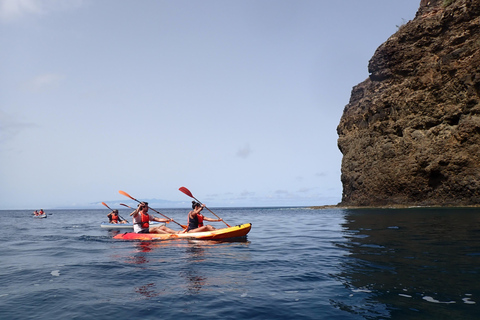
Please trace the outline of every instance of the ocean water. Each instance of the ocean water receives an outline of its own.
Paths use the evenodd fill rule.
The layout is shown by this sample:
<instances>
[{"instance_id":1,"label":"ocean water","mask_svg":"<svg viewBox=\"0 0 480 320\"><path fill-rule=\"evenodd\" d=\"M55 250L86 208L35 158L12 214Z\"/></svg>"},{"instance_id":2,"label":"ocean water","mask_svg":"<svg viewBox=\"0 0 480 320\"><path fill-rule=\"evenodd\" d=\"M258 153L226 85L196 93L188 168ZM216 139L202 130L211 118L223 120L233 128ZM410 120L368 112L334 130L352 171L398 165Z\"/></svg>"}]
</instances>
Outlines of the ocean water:
<instances>
[{"instance_id":1,"label":"ocean water","mask_svg":"<svg viewBox=\"0 0 480 320\"><path fill-rule=\"evenodd\" d=\"M480 209L370 209L354 210L334 209L314 210L303 208L229 208L213 210L231 225L252 222L252 228L246 240L227 242L180 240L154 242L122 241L111 239L116 232L100 229L100 223L106 220L107 210L51 210L47 219L34 219L29 211L0 211L0 224L4 229L0 235L0 319L479 319L480 310ZM162 209L162 213L184 224L188 210ZM129 210L120 210L120 215L127 217ZM219 228L223 223L211 223Z\"/></svg>"}]
</instances>

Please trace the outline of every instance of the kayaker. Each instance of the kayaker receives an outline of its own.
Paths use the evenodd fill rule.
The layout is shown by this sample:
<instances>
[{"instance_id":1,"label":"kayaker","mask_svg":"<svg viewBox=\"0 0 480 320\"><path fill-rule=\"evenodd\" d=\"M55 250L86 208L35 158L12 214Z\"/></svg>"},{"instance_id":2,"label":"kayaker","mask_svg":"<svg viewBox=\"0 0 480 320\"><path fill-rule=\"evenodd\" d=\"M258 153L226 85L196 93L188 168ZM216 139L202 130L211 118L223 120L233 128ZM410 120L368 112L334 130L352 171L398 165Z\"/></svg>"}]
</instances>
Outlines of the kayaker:
<instances>
[{"instance_id":1,"label":"kayaker","mask_svg":"<svg viewBox=\"0 0 480 320\"><path fill-rule=\"evenodd\" d=\"M37 214L40 215L44 215L45 214L43 210L44 209L40 209L39 213Z\"/></svg>"},{"instance_id":2,"label":"kayaker","mask_svg":"<svg viewBox=\"0 0 480 320\"><path fill-rule=\"evenodd\" d=\"M133 216L134 232L137 233L150 233L173 234L178 232L165 226L160 226L150 227L149 223L150 221L165 222L169 222L173 220L167 219L158 218L154 216L148 214L148 202L142 202L129 216Z\"/></svg>"},{"instance_id":3,"label":"kayaker","mask_svg":"<svg viewBox=\"0 0 480 320\"><path fill-rule=\"evenodd\" d=\"M38 211L36 209L34 212L35 217L36 216L38 216Z\"/></svg>"},{"instance_id":4,"label":"kayaker","mask_svg":"<svg viewBox=\"0 0 480 320\"><path fill-rule=\"evenodd\" d=\"M128 221L124 219L122 220L119 216L118 211L119 210L115 209L114 210L107 215L107 216L109 219L109 223L116 224L120 223L123 224L127 223Z\"/></svg>"},{"instance_id":5,"label":"kayaker","mask_svg":"<svg viewBox=\"0 0 480 320\"><path fill-rule=\"evenodd\" d=\"M188 226L185 232L197 232L212 231L217 229L210 225L204 225L202 221L219 222L223 220L221 218L217 219L208 218L203 216L200 212L205 208L205 204L201 204L195 201L192 201L192 208L193 210L189 212L188 217Z\"/></svg>"}]
</instances>

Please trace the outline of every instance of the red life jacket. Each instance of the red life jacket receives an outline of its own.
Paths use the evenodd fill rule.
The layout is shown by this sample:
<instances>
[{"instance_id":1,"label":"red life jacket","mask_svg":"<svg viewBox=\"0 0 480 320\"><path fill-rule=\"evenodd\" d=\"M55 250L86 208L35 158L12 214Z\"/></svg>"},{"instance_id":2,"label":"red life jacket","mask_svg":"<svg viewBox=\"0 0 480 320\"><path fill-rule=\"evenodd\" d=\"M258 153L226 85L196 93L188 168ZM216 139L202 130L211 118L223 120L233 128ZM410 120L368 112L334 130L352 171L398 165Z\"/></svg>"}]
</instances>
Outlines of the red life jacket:
<instances>
[{"instance_id":1,"label":"red life jacket","mask_svg":"<svg viewBox=\"0 0 480 320\"><path fill-rule=\"evenodd\" d=\"M202 227L203 225L204 216L200 214L197 214L198 223L198 227Z\"/></svg>"},{"instance_id":2,"label":"red life jacket","mask_svg":"<svg viewBox=\"0 0 480 320\"><path fill-rule=\"evenodd\" d=\"M119 219L119 216L113 213L111 217L112 222L114 223L118 223Z\"/></svg>"},{"instance_id":3,"label":"red life jacket","mask_svg":"<svg viewBox=\"0 0 480 320\"><path fill-rule=\"evenodd\" d=\"M150 215L146 214L141 213L141 228L144 229L149 228L149 216Z\"/></svg>"}]
</instances>

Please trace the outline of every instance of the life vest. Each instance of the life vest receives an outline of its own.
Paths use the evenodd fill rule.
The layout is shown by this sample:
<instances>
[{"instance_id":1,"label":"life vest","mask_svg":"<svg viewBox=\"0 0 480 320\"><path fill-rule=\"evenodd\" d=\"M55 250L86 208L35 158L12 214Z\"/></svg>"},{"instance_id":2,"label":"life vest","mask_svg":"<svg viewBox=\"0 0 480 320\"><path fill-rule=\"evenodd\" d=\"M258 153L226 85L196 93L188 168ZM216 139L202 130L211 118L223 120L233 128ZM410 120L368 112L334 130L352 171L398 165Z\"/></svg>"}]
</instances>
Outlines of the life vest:
<instances>
[{"instance_id":1,"label":"life vest","mask_svg":"<svg viewBox=\"0 0 480 320\"><path fill-rule=\"evenodd\" d=\"M203 226L203 221L204 217L200 214L197 213L196 217L194 218L190 218L189 216L188 222L188 226L187 231L198 228Z\"/></svg>"},{"instance_id":2,"label":"life vest","mask_svg":"<svg viewBox=\"0 0 480 320\"><path fill-rule=\"evenodd\" d=\"M150 215L141 213L141 227L142 229L146 229L149 228L149 216Z\"/></svg>"},{"instance_id":3,"label":"life vest","mask_svg":"<svg viewBox=\"0 0 480 320\"><path fill-rule=\"evenodd\" d=\"M118 223L119 219L119 216L115 214L112 214L111 219L112 223Z\"/></svg>"}]
</instances>

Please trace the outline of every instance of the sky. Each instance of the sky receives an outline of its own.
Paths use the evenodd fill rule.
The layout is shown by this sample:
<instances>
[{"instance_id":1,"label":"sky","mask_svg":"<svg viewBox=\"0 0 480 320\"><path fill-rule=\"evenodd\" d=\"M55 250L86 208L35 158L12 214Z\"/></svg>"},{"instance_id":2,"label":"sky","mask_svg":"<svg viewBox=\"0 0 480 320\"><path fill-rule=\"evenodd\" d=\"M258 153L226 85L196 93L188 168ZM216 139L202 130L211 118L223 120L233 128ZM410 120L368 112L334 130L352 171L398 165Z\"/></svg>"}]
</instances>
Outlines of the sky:
<instances>
[{"instance_id":1,"label":"sky","mask_svg":"<svg viewBox=\"0 0 480 320\"><path fill-rule=\"evenodd\" d=\"M342 197L341 170L342 155L338 149L336 129L353 87L368 77L368 62L378 47L397 31L399 26L414 18L421 0L229 0L0 0L0 210L97 207L102 201L113 205L129 200L117 192L122 190L139 200L150 199L167 200L173 206L189 204L191 199L177 189L186 186L197 199L211 207L306 206L337 204Z\"/></svg>"}]
</instances>

